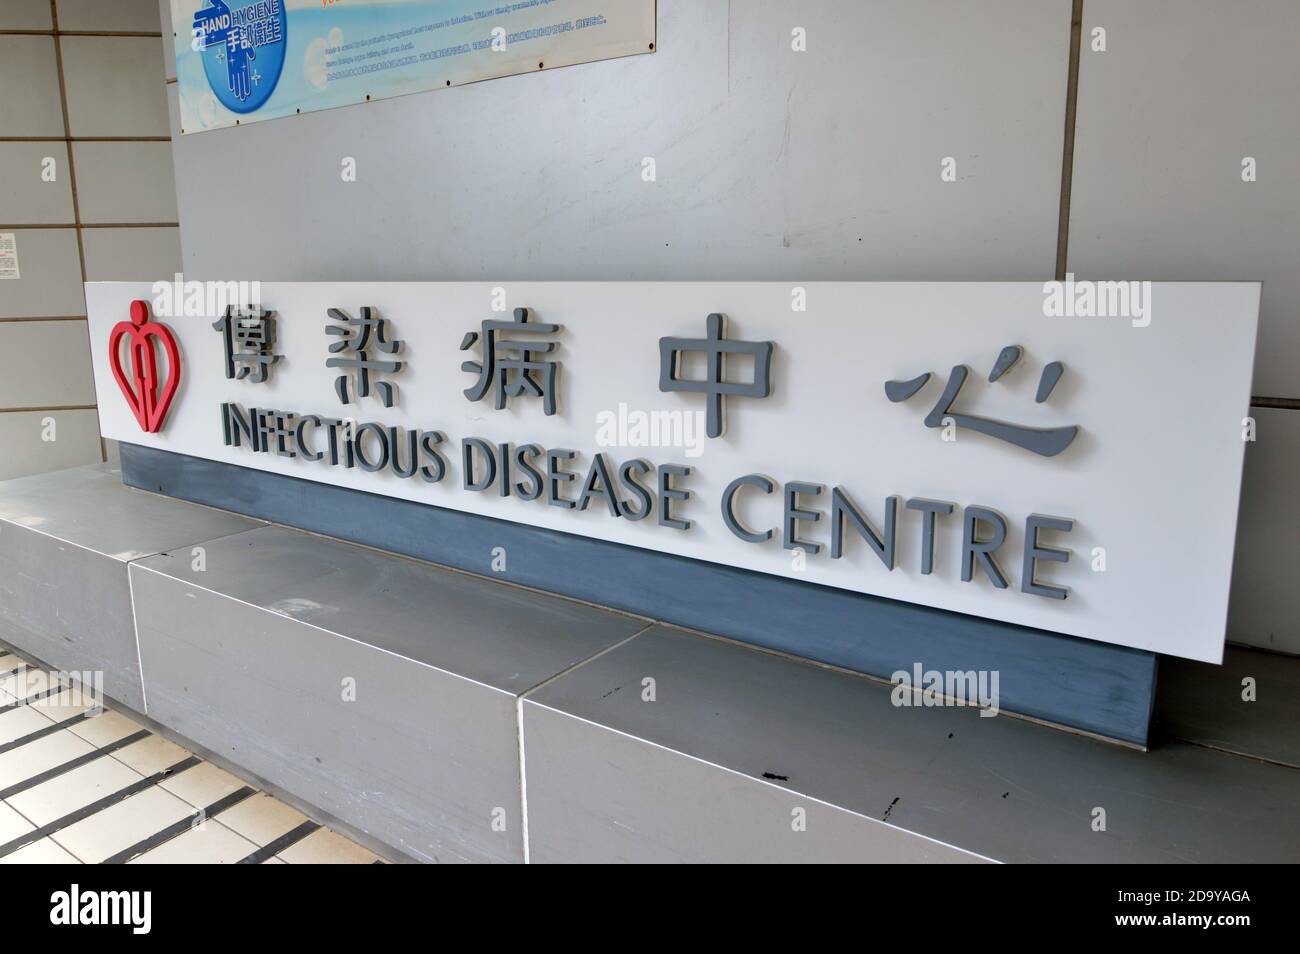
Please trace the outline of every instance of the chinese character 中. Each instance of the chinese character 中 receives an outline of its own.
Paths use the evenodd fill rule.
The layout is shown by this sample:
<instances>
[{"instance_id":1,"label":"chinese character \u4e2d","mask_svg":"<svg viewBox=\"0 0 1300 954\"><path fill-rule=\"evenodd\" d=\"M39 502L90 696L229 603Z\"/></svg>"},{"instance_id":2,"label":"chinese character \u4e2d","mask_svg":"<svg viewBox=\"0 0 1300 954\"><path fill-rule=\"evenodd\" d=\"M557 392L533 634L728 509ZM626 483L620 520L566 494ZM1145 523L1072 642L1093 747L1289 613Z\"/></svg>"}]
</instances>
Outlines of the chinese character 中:
<instances>
[{"instance_id":1,"label":"chinese character \u4e2d","mask_svg":"<svg viewBox=\"0 0 1300 954\"><path fill-rule=\"evenodd\" d=\"M374 309L362 306L359 318L354 318L338 308L328 308L327 316L342 324L325 326L327 335L342 336L340 340L329 345L329 353L353 355L355 357L332 357L327 359L325 366L344 370L335 380L335 391L344 404L356 403L357 398L370 396L372 373L396 373L404 366L402 361L372 359L371 342L377 352L389 355L399 354L403 341L387 338L388 327L386 319L374 317ZM389 382L376 379L374 386L385 407L393 407L396 400L396 387Z\"/></svg>"},{"instance_id":2,"label":"chinese character \u4e2d","mask_svg":"<svg viewBox=\"0 0 1300 954\"><path fill-rule=\"evenodd\" d=\"M725 430L725 395L766 398L770 393L771 358L774 346L770 341L751 342L725 339L725 323L722 314L709 314L706 321L706 337L701 339L666 337L660 339L660 390L707 394L706 431L710 438L719 437ZM726 356L731 354L752 355L754 359L753 382L734 382L726 380ZM683 355L691 352L702 352L706 360L706 376L702 381L680 378L680 361Z\"/></svg>"},{"instance_id":3,"label":"chinese character \u4e2d","mask_svg":"<svg viewBox=\"0 0 1300 954\"><path fill-rule=\"evenodd\" d=\"M560 325L545 323L529 323L529 309L516 307L513 320L484 320L481 324L481 332L466 332L459 349L465 351L481 340L482 361L464 361L461 370L479 375L477 382L463 392L470 401L478 401L485 397L495 380L495 408L505 408L507 398L527 393L542 398L545 415L556 414L556 389L559 361L534 358L535 353L551 353L558 343L506 338L501 337L502 332L531 332L539 334L551 334L560 331ZM540 381L534 374L541 375Z\"/></svg>"},{"instance_id":4,"label":"chinese character \u4e2d","mask_svg":"<svg viewBox=\"0 0 1300 954\"><path fill-rule=\"evenodd\" d=\"M268 378L271 367L280 361L282 356L273 353L275 338L275 322L271 312L257 308L236 310L228 305L223 316L212 324L213 329L222 332L225 355L225 373L227 378L243 380L251 375L252 383L264 383Z\"/></svg>"},{"instance_id":5,"label":"chinese character \u4e2d","mask_svg":"<svg viewBox=\"0 0 1300 954\"><path fill-rule=\"evenodd\" d=\"M1045 457L1055 456L1063 451L1073 442L1079 431L1078 425L1041 429L1006 423L986 418L956 413L951 410L969 374L967 366L957 365L952 370L941 395L924 420L926 427L935 428L951 423L1015 445ZM922 389L931 377L930 371L909 380L890 380L885 383L886 396L893 403L906 401ZM1036 403L1045 403L1064 373L1064 364L1054 360L1043 368L1036 393ZM990 383L996 382L1018 362L1024 351L1018 345L1009 345L1002 349L988 377Z\"/></svg>"}]
</instances>

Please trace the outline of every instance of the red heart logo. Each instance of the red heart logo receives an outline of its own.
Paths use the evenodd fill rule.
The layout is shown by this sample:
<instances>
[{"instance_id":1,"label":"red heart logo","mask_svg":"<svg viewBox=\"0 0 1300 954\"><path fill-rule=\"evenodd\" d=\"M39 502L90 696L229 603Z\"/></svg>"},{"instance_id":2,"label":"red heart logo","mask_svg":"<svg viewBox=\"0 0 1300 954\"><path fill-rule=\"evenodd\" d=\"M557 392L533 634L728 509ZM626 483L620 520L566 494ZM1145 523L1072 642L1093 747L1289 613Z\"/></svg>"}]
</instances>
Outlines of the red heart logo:
<instances>
[{"instance_id":1,"label":"red heart logo","mask_svg":"<svg viewBox=\"0 0 1300 954\"><path fill-rule=\"evenodd\" d=\"M109 337L110 365L113 375L142 430L148 434L160 431L180 381L181 367L178 347L169 329L164 325L150 319L148 304L142 300L134 300L130 306L131 321L120 322L113 327ZM159 387L153 338L161 343L166 356L167 380ZM121 342L126 337L132 374L129 380L123 369Z\"/></svg>"}]
</instances>

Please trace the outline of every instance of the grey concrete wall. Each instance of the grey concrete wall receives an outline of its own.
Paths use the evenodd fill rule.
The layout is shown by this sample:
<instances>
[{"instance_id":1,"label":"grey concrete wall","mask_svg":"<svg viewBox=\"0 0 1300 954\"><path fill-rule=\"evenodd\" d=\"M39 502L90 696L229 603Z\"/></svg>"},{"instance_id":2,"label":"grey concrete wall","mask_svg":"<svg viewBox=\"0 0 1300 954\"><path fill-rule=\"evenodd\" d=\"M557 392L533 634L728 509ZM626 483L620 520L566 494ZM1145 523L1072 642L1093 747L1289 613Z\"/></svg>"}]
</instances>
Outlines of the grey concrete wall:
<instances>
[{"instance_id":1,"label":"grey concrete wall","mask_svg":"<svg viewBox=\"0 0 1300 954\"><path fill-rule=\"evenodd\" d=\"M1071 0L1006 0L978 5L952 0L659 0L657 52L196 135L180 137L172 88L172 131L185 268L191 277L296 280L562 279L1027 280L1053 277L1064 235L1070 241L1061 264L1083 277L1265 280L1254 394L1278 412L1261 419L1243 511L1238 561L1269 567L1278 584L1235 591L1230 639L1300 652L1294 543L1252 527L1300 524L1300 502L1284 489L1300 483L1294 416L1300 406L1300 273L1292 265L1300 215L1297 36L1300 8L1293 0L1084 0L1069 218L1061 220L1072 10ZM808 52L792 52L789 35L796 25L807 30ZM1259 162L1256 182L1242 182L1240 161L1249 155ZM357 182L339 177L344 156L357 160ZM940 181L943 158L956 159L956 182ZM657 182L640 178L644 157L656 158ZM231 239L230 215L253 224ZM212 186L249 169L234 190ZM1094 50L1096 28L1105 29L1106 50Z\"/></svg>"},{"instance_id":2,"label":"grey concrete wall","mask_svg":"<svg viewBox=\"0 0 1300 954\"><path fill-rule=\"evenodd\" d=\"M1169 667L1161 744L1145 753L967 706L925 704L878 681L368 549L133 490L106 464L0 483L0 651L10 644L42 667L105 670L105 692L260 786L273 785L320 815L420 860L645 861L758 861L1287 862L1300 857L1295 704L1300 660L1235 649L1224 668L1189 662ZM1259 702L1240 700L1242 674L1259 677ZM26 705L0 691L0 705Z\"/></svg>"},{"instance_id":3,"label":"grey concrete wall","mask_svg":"<svg viewBox=\"0 0 1300 954\"><path fill-rule=\"evenodd\" d=\"M283 280L660 279L1030 279L1050 274L1054 263L1070 10L1069 0L1002 0L998 3L815 0L795 5L774 0L659 0L656 53L496 81L175 139L186 270ZM235 243L219 225L234 207L262 218ZM209 187L242 167L257 168L234 192ZM940 184L940 162L946 156L957 158L958 182ZM342 182L339 165L345 155L357 159L357 182ZM808 30L808 53L790 51L794 26ZM644 157L656 158L657 182L641 179Z\"/></svg>"}]
</instances>

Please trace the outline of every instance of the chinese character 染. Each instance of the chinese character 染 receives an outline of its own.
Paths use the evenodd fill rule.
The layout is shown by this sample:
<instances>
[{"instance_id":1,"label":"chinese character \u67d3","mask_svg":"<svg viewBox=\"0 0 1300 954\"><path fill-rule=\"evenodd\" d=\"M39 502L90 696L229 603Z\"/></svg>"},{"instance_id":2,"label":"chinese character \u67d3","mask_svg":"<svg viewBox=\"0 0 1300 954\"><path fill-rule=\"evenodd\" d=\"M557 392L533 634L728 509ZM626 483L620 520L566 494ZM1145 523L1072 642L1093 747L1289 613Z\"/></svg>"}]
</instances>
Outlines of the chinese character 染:
<instances>
[{"instance_id":1,"label":"chinese character \u67d3","mask_svg":"<svg viewBox=\"0 0 1300 954\"><path fill-rule=\"evenodd\" d=\"M770 394L771 358L775 344L769 341L751 342L725 339L725 318L720 313L709 314L706 321L706 337L701 339L666 337L660 339L660 390L707 394L706 413L706 432L710 438L720 437L725 429L725 411L724 398L729 395L765 398ZM752 355L754 362L753 380L749 382L733 382L726 379L726 355ZM702 380L680 378L680 362L683 355L692 352L703 353L706 364L706 377Z\"/></svg>"},{"instance_id":2,"label":"chinese character \u67d3","mask_svg":"<svg viewBox=\"0 0 1300 954\"><path fill-rule=\"evenodd\" d=\"M372 307L361 307L359 318L354 318L339 308L328 308L327 315L341 324L325 326L326 335L340 336L341 340L331 343L328 350L332 354L344 354L348 357L332 357L327 359L326 366L343 370L335 382L335 391L344 404L356 403L358 398L370 396L373 375L397 373L404 366L401 360L379 360L377 354L394 355L400 353L402 341L388 338L387 320L375 317ZM396 387L389 382L377 379L372 383L385 407L393 407L396 400Z\"/></svg>"},{"instance_id":3,"label":"chinese character \u67d3","mask_svg":"<svg viewBox=\"0 0 1300 954\"><path fill-rule=\"evenodd\" d=\"M516 307L513 320L484 320L481 324L481 332L466 332L459 349L465 351L481 340L482 361L464 361L461 370L479 375L478 380L463 392L470 401L478 401L485 397L495 381L495 408L505 408L507 398L527 394L542 398L545 415L556 414L556 387L559 361L536 358L536 354L553 352L558 343L500 337L502 333L519 333L552 334L561 330L558 324L529 322L529 309Z\"/></svg>"},{"instance_id":4,"label":"chinese character \u67d3","mask_svg":"<svg viewBox=\"0 0 1300 954\"><path fill-rule=\"evenodd\" d=\"M253 383L264 383L268 378L271 367L280 361L282 356L273 353L275 338L275 322L271 312L258 308L236 310L228 305L223 316L212 324L213 329L222 332L225 356L225 373L227 378L241 380L250 376Z\"/></svg>"},{"instance_id":5,"label":"chinese character \u67d3","mask_svg":"<svg viewBox=\"0 0 1300 954\"><path fill-rule=\"evenodd\" d=\"M1045 457L1055 456L1063 451L1073 442L1079 431L1078 425L1042 429L1010 424L986 418L953 412L952 408L969 374L967 366L957 365L952 370L942 393L924 420L925 427L936 428L951 423L1015 445ZM885 386L886 397L893 403L906 401L922 389L932 376L929 371L911 379L886 381ZM1057 360L1047 364L1041 372L1035 399L1036 403L1044 403L1054 390L1064 371L1064 365ZM996 382L1016 365L1024 352L1017 344L1002 348L988 377L990 383Z\"/></svg>"}]
</instances>

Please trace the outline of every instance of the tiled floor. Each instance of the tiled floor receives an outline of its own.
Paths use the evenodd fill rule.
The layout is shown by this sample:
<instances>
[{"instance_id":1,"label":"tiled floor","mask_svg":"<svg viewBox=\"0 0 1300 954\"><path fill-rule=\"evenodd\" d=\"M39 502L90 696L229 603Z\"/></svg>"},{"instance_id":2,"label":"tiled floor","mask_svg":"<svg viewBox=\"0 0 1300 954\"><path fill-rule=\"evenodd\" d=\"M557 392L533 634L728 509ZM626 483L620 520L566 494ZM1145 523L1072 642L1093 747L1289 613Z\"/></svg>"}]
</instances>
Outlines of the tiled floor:
<instances>
[{"instance_id":1,"label":"tiled floor","mask_svg":"<svg viewBox=\"0 0 1300 954\"><path fill-rule=\"evenodd\" d=\"M21 658L0 650L0 863L377 863L379 857L339 834L310 821L302 813L150 731L118 711L88 709L71 689L61 689L30 668L19 682L13 673L25 664Z\"/></svg>"}]
</instances>

